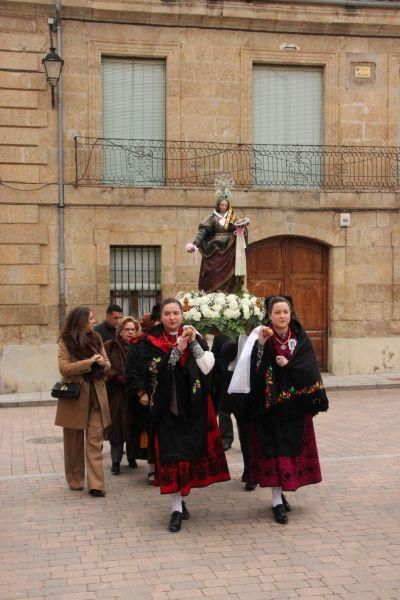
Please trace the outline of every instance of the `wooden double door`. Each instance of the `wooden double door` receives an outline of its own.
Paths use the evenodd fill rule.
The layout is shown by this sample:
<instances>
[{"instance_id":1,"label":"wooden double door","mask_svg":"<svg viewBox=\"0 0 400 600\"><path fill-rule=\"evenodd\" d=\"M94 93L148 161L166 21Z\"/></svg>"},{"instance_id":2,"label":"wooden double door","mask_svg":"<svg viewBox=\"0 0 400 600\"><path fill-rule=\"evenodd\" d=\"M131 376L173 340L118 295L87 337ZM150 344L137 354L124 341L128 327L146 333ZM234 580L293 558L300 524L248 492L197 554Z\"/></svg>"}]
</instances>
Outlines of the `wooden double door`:
<instances>
[{"instance_id":1,"label":"wooden double door","mask_svg":"<svg viewBox=\"0 0 400 600\"><path fill-rule=\"evenodd\" d=\"M329 249L326 245L307 238L291 236L281 236L264 239L249 245L247 257L247 272L248 280L247 285L250 291L258 296L265 297L271 295L285 294L292 297L297 317L301 321L312 341L317 355L319 365L322 370L326 370L327 364L328 318L328 293Z\"/></svg>"}]
</instances>

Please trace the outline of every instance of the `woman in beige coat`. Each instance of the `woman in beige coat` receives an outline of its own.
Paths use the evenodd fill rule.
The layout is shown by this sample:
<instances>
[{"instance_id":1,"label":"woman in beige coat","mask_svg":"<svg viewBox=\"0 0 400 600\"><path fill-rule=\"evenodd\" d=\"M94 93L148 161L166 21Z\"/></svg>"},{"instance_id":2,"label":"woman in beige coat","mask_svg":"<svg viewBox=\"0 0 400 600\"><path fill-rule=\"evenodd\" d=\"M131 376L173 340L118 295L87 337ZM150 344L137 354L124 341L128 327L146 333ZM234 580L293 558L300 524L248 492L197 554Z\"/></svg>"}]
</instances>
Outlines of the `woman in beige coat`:
<instances>
[{"instance_id":1,"label":"woman in beige coat","mask_svg":"<svg viewBox=\"0 0 400 600\"><path fill-rule=\"evenodd\" d=\"M78 306L69 312L58 341L58 364L63 381L81 383L80 397L76 399L59 399L57 409L55 424L63 427L65 474L70 490L83 490L85 482L85 461L89 492L92 496L101 497L105 495L104 487L104 474L102 460L104 429L110 425L110 416L105 381L105 373L110 367L100 335L93 331L94 319L92 310L85 306Z\"/></svg>"}]
</instances>

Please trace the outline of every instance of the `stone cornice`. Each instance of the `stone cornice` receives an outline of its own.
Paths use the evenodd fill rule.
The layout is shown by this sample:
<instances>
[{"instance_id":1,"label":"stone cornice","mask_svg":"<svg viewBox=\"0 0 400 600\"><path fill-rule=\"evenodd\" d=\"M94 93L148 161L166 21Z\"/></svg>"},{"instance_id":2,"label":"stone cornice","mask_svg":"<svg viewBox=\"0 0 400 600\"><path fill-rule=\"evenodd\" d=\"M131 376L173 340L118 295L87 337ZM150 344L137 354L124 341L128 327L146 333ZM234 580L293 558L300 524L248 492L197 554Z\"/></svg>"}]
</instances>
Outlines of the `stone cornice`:
<instances>
[{"instance_id":1,"label":"stone cornice","mask_svg":"<svg viewBox=\"0 0 400 600\"><path fill-rule=\"evenodd\" d=\"M382 7L368 6L344 6L329 4L327 0L320 0L316 3L309 3L302 1L295 3L254 1L250 3L243 0L156 0L123 0L111 2L106 0L62 0L62 17L68 19L149 25L167 27L190 27L228 29L248 31L283 32L305 34L371 36L378 37L391 36L400 37L400 11L400 2L393 2L393 7L386 1ZM55 0L7 0L2 3L2 14L14 15L17 9L20 16L29 15L53 16L55 11Z\"/></svg>"}]
</instances>

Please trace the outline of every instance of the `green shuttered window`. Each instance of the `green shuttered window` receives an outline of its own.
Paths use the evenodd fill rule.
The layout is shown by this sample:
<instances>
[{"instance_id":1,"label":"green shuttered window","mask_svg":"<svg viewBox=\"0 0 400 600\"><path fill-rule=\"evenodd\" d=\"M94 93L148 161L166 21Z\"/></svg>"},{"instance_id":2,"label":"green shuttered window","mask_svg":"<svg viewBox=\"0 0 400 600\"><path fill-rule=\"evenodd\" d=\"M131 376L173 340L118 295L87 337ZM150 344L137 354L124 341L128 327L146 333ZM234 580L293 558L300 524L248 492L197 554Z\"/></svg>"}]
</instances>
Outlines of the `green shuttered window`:
<instances>
[{"instance_id":1,"label":"green shuttered window","mask_svg":"<svg viewBox=\"0 0 400 600\"><path fill-rule=\"evenodd\" d=\"M107 139L103 159L103 177L105 183L140 185L160 185L164 184L165 138L165 60L102 58L103 133L103 137Z\"/></svg>"},{"instance_id":2,"label":"green shuttered window","mask_svg":"<svg viewBox=\"0 0 400 600\"><path fill-rule=\"evenodd\" d=\"M323 68L311 68L259 65L253 66L253 145L277 145L281 146L306 145L323 145ZM296 188L305 175L310 176L317 182L321 177L321 161L319 153L315 152L315 158L311 164L307 160L307 169L312 172L305 174L301 162L301 153L296 156L293 150L282 148L265 155L259 154L255 147L255 184L268 180L272 187Z\"/></svg>"}]
</instances>

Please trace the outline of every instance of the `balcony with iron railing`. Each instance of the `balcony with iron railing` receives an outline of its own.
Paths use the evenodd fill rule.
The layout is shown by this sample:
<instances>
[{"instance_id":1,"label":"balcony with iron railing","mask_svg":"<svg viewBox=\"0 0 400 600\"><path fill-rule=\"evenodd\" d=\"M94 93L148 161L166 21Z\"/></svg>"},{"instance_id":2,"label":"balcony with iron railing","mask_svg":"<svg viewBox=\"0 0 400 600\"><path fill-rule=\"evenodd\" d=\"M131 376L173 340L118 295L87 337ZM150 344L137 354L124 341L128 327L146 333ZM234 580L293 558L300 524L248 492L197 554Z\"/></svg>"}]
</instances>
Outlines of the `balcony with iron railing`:
<instances>
[{"instance_id":1,"label":"balcony with iron railing","mask_svg":"<svg viewBox=\"0 0 400 600\"><path fill-rule=\"evenodd\" d=\"M396 192L399 188L399 171L400 147L362 146L262 145L183 141L166 141L75 137L76 185L94 186L183 187L213 187L215 180L222 176L234 179L236 188L251 190L312 190L358 192L363 191Z\"/></svg>"}]
</instances>

